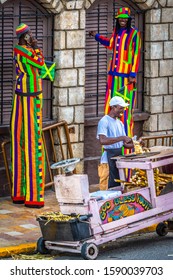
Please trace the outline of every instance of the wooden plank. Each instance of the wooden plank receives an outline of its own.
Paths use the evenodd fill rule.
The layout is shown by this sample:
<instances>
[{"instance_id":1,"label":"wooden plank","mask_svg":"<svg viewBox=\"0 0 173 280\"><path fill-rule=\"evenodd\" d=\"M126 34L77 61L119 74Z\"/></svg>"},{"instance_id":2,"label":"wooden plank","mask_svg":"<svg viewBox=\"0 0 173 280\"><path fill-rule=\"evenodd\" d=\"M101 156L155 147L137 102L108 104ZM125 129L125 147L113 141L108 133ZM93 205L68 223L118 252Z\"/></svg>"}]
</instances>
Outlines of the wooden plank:
<instances>
[{"instance_id":1,"label":"wooden plank","mask_svg":"<svg viewBox=\"0 0 173 280\"><path fill-rule=\"evenodd\" d=\"M151 163L152 168L155 168L168 165L173 163L173 157L165 159L164 159L154 162Z\"/></svg>"},{"instance_id":2,"label":"wooden plank","mask_svg":"<svg viewBox=\"0 0 173 280\"><path fill-rule=\"evenodd\" d=\"M161 195L157 197L156 198L156 207L162 207L164 205L171 204L173 201L173 191L166 194L162 195Z\"/></svg>"},{"instance_id":3,"label":"wooden plank","mask_svg":"<svg viewBox=\"0 0 173 280\"><path fill-rule=\"evenodd\" d=\"M141 162L129 161L125 159L123 160L119 159L121 160L117 160L116 164L117 166L117 168L130 168L128 169L137 168L147 170L147 169L151 169L151 162Z\"/></svg>"},{"instance_id":4,"label":"wooden plank","mask_svg":"<svg viewBox=\"0 0 173 280\"><path fill-rule=\"evenodd\" d=\"M164 216L158 216L152 217L142 222L135 222L137 223L127 225L121 228L115 228L111 230L110 231L110 232L107 231L100 235L101 234L96 234L94 235L95 239L94 238L89 240L90 242L94 242L97 245L103 244L109 241L115 241L117 238L122 237L140 230L153 225L154 224L162 222L169 219L173 217L173 212L169 212Z\"/></svg>"}]
</instances>

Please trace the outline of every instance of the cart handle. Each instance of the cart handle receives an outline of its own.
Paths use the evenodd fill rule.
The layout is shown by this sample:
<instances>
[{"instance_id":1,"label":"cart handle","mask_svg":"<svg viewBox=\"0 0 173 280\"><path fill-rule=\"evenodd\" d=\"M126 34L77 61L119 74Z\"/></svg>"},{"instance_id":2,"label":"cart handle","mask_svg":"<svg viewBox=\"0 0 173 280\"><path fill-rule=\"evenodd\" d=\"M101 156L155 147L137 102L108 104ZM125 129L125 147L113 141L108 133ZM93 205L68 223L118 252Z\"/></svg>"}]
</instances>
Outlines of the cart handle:
<instances>
[{"instance_id":1,"label":"cart handle","mask_svg":"<svg viewBox=\"0 0 173 280\"><path fill-rule=\"evenodd\" d=\"M93 216L92 214L87 214L89 215L84 215L78 218L79 221L84 221Z\"/></svg>"}]
</instances>

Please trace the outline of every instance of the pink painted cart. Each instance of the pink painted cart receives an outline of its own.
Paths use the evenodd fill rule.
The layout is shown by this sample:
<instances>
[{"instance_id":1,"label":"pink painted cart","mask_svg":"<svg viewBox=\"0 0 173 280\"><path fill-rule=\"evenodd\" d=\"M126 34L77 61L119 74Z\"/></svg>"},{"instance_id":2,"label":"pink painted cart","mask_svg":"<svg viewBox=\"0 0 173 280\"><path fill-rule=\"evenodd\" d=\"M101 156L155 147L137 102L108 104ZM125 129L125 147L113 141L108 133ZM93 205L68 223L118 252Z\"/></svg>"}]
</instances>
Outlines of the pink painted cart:
<instances>
[{"instance_id":1,"label":"pink painted cart","mask_svg":"<svg viewBox=\"0 0 173 280\"><path fill-rule=\"evenodd\" d=\"M96 197L91 198L89 195L89 187L81 180L80 192L81 200L76 198L75 197L79 194L79 190L74 194L75 183L73 187L68 187L68 183L65 182L67 178L62 177L65 183L63 183L59 176L55 176L55 186L58 185L57 190L57 199L59 203L61 212L65 214L69 214L73 212L80 213L84 216L89 217L87 221L83 221L88 223L90 234L88 238L77 241L56 241L45 240L42 236L38 241L37 247L39 252L44 253L50 250L55 250L65 252L69 252L80 253L84 259L96 259L98 255L98 246L107 242L114 241L119 238L145 228L154 224L158 224L156 231L159 235L165 235L169 230L169 223L164 222L169 220L172 229L172 224L170 220L173 216L173 189L169 193L158 196L156 196L156 188L154 180L154 169L173 163L173 152L168 151L154 156L139 158L135 158L117 157L117 167L118 167L121 180L125 180L125 168L138 168L146 171L148 183L148 187L142 188L123 194L119 197L98 200ZM133 215L114 220L113 219L105 221L101 215L102 212L106 211L105 209L110 207L110 203L127 198L128 197L136 197L142 201L142 204L146 211L136 213ZM74 175L70 176L67 176L72 185L73 178L76 180L74 176L88 176L86 175ZM149 206L151 207L146 206L146 200ZM121 184L121 188L123 189L123 184ZM59 190L62 186L62 192ZM67 191L68 196L65 197ZM75 198L76 201L72 200Z\"/></svg>"}]
</instances>

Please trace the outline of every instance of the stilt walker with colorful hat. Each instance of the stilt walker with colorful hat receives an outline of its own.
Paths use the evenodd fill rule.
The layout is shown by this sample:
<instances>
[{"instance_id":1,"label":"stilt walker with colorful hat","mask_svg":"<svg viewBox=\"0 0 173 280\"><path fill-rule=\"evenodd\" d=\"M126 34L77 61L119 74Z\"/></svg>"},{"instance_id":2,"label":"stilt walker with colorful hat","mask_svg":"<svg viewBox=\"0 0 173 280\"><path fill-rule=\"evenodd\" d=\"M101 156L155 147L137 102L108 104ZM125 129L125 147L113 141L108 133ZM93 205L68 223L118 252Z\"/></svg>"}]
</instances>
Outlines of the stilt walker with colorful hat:
<instances>
[{"instance_id":1,"label":"stilt walker with colorful hat","mask_svg":"<svg viewBox=\"0 0 173 280\"><path fill-rule=\"evenodd\" d=\"M112 56L109 63L105 101L105 115L107 115L110 110L109 103L112 97L116 96L120 96L131 105L124 111L124 114L121 120L124 123L126 135L132 138L133 134L134 123L133 118L133 111L135 106L136 96L136 79L139 66L140 56L141 43L140 32L135 28L131 26L131 22L130 9L127 7L125 7L118 9L116 17L116 25L110 38L108 38L99 34L94 31L90 31L89 34L95 37L95 40L102 44L107 48L113 51ZM128 153L128 150L123 150L123 153Z\"/></svg>"},{"instance_id":2,"label":"stilt walker with colorful hat","mask_svg":"<svg viewBox=\"0 0 173 280\"><path fill-rule=\"evenodd\" d=\"M42 139L42 79L39 72L42 68L44 64L44 58L42 52L37 46L37 40L33 38L32 34L28 25L21 23L16 29L16 35L19 40L19 44L14 47L14 59L16 71L16 79L15 92L13 102L11 120L11 156L12 162L11 166L12 176L12 199L13 203L24 204L28 207L40 208L44 206L44 182L45 170L44 149Z\"/></svg>"}]
</instances>

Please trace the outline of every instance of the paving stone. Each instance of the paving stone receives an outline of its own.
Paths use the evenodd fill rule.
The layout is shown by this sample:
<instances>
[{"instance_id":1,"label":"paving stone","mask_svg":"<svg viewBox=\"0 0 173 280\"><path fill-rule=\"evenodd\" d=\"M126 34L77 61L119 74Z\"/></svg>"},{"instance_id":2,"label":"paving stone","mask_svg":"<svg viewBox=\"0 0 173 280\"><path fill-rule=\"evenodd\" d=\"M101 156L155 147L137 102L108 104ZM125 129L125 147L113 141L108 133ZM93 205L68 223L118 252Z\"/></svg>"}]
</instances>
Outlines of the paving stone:
<instances>
[{"instance_id":1,"label":"paving stone","mask_svg":"<svg viewBox=\"0 0 173 280\"><path fill-rule=\"evenodd\" d=\"M10 231L12 232L5 232L5 234L12 236L24 235L23 234L23 233L15 231Z\"/></svg>"},{"instance_id":2,"label":"paving stone","mask_svg":"<svg viewBox=\"0 0 173 280\"><path fill-rule=\"evenodd\" d=\"M21 227L28 229L38 228L39 227L33 224L25 224L23 225L18 225Z\"/></svg>"},{"instance_id":3,"label":"paving stone","mask_svg":"<svg viewBox=\"0 0 173 280\"><path fill-rule=\"evenodd\" d=\"M11 213L13 212L9 210L7 210L3 209L5 210L0 210L0 214L4 214Z\"/></svg>"},{"instance_id":4,"label":"paving stone","mask_svg":"<svg viewBox=\"0 0 173 280\"><path fill-rule=\"evenodd\" d=\"M55 192L51 190L45 190L45 206L40 209L28 208L23 205L12 204L11 197L1 197L0 200L0 246L1 254L3 254L3 247L5 252L10 247L15 245L17 249L22 243L22 250L23 246L36 243L38 239L41 235L41 231L38 223L36 217L45 212L55 211L59 211L59 207L56 199Z\"/></svg>"}]
</instances>

